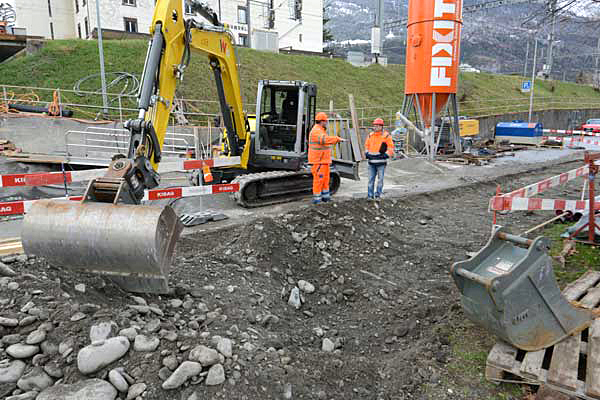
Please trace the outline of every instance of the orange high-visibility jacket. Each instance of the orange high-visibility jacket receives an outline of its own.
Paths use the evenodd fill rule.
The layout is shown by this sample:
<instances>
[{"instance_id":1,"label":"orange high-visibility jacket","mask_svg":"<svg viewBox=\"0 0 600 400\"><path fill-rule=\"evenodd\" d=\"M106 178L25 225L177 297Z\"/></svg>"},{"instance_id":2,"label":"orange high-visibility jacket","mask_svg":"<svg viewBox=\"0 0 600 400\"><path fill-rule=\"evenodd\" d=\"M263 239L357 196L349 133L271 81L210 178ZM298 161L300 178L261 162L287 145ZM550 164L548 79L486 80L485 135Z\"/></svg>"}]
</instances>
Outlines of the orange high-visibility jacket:
<instances>
[{"instance_id":1,"label":"orange high-visibility jacket","mask_svg":"<svg viewBox=\"0 0 600 400\"><path fill-rule=\"evenodd\" d=\"M369 134L365 143L365 150L367 158L370 163L387 163L387 158L392 157L394 153L394 146L391 135L387 131L377 132L374 131ZM387 144L387 148L386 153L388 157L383 156L380 152L381 145L385 142Z\"/></svg>"},{"instance_id":2,"label":"orange high-visibility jacket","mask_svg":"<svg viewBox=\"0 0 600 400\"><path fill-rule=\"evenodd\" d=\"M311 164L332 164L331 155L332 145L339 143L341 138L337 136L329 136L324 128L318 124L315 124L310 133L309 138L308 163Z\"/></svg>"}]
</instances>

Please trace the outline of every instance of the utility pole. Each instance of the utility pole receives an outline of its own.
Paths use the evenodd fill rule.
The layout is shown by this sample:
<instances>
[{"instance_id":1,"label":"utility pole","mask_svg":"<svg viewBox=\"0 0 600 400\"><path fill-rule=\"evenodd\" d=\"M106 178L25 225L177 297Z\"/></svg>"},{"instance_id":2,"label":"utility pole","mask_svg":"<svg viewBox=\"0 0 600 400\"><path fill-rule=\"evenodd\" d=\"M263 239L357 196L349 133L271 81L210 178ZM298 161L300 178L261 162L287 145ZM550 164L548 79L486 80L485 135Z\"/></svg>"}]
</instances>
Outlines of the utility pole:
<instances>
[{"instance_id":1,"label":"utility pole","mask_svg":"<svg viewBox=\"0 0 600 400\"><path fill-rule=\"evenodd\" d=\"M529 109L528 122L531 123L533 108L534 91L535 87L536 64L537 60L537 45L538 43L537 36L534 35L534 39L535 43L534 48L534 56L533 60L532 77L532 83L530 93L530 104Z\"/></svg>"},{"instance_id":2,"label":"utility pole","mask_svg":"<svg viewBox=\"0 0 600 400\"><path fill-rule=\"evenodd\" d=\"M599 69L600 63L600 37L598 40L597 48L597 52L595 62L596 62L595 69L595 86L596 88L600 88L600 67Z\"/></svg>"},{"instance_id":3,"label":"utility pole","mask_svg":"<svg viewBox=\"0 0 600 400\"><path fill-rule=\"evenodd\" d=\"M248 0L246 2L246 12L248 32L248 37L247 35L248 41L248 48L252 48L252 30L251 19L252 21L251 14L251 2L252 1Z\"/></svg>"},{"instance_id":4,"label":"utility pole","mask_svg":"<svg viewBox=\"0 0 600 400\"><path fill-rule=\"evenodd\" d=\"M384 28L383 24L384 4L384 0L377 0L376 3L375 18L374 25L371 32L371 53L375 55L376 64L379 62L378 58L382 53L383 40Z\"/></svg>"},{"instance_id":5,"label":"utility pole","mask_svg":"<svg viewBox=\"0 0 600 400\"><path fill-rule=\"evenodd\" d=\"M97 24L97 31L99 52L101 76L101 85L103 104L103 111L104 115L108 115L108 102L106 90L106 81L105 70L103 49L102 34L100 15L100 9L99 4L100 0L96 0Z\"/></svg>"},{"instance_id":6,"label":"utility pole","mask_svg":"<svg viewBox=\"0 0 600 400\"><path fill-rule=\"evenodd\" d=\"M527 75L527 71L529 52L530 43L530 39L528 36L527 40L526 55L525 59L523 76L524 77L528 76Z\"/></svg>"},{"instance_id":7,"label":"utility pole","mask_svg":"<svg viewBox=\"0 0 600 400\"><path fill-rule=\"evenodd\" d=\"M552 71L553 63L553 50L555 39L556 18L557 0L550 0L549 5L549 12L551 13L552 21L551 26L551 30L549 36L547 56L546 65L544 69L544 75L549 79Z\"/></svg>"}]
</instances>

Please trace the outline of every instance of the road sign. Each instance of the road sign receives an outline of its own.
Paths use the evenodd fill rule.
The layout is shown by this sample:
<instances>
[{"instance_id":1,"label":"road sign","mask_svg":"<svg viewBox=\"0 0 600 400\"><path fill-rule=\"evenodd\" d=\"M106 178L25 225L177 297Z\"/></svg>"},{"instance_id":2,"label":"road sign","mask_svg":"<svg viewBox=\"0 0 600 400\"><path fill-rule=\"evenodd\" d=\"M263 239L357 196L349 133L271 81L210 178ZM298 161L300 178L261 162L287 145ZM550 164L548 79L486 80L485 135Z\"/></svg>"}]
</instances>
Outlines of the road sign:
<instances>
[{"instance_id":1,"label":"road sign","mask_svg":"<svg viewBox=\"0 0 600 400\"><path fill-rule=\"evenodd\" d=\"M522 82L521 91L524 92L529 92L531 89L531 81L529 80Z\"/></svg>"}]
</instances>

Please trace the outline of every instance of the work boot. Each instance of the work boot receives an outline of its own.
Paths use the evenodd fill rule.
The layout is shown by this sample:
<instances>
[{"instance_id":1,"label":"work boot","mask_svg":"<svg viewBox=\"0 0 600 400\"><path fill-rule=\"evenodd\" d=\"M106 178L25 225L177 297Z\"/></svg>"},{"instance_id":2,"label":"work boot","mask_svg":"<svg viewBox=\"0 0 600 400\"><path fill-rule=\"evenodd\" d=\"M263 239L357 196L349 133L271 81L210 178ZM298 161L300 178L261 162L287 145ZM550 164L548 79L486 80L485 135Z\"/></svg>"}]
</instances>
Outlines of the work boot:
<instances>
[{"instance_id":1,"label":"work boot","mask_svg":"<svg viewBox=\"0 0 600 400\"><path fill-rule=\"evenodd\" d=\"M319 200L313 199L312 202L313 205L320 204L321 202L321 200Z\"/></svg>"}]
</instances>

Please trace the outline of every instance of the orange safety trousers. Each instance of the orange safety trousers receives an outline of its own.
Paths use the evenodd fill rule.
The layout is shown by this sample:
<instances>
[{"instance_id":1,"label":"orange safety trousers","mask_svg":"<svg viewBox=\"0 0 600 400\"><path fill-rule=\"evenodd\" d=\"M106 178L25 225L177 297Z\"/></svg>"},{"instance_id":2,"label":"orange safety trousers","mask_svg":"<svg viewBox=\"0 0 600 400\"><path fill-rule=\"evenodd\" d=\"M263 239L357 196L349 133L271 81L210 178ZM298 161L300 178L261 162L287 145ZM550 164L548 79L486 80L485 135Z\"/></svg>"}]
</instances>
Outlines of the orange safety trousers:
<instances>
[{"instance_id":1,"label":"orange safety trousers","mask_svg":"<svg viewBox=\"0 0 600 400\"><path fill-rule=\"evenodd\" d=\"M311 168L313 179L313 202L328 201L330 198L329 186L330 182L330 164L313 164Z\"/></svg>"}]
</instances>

